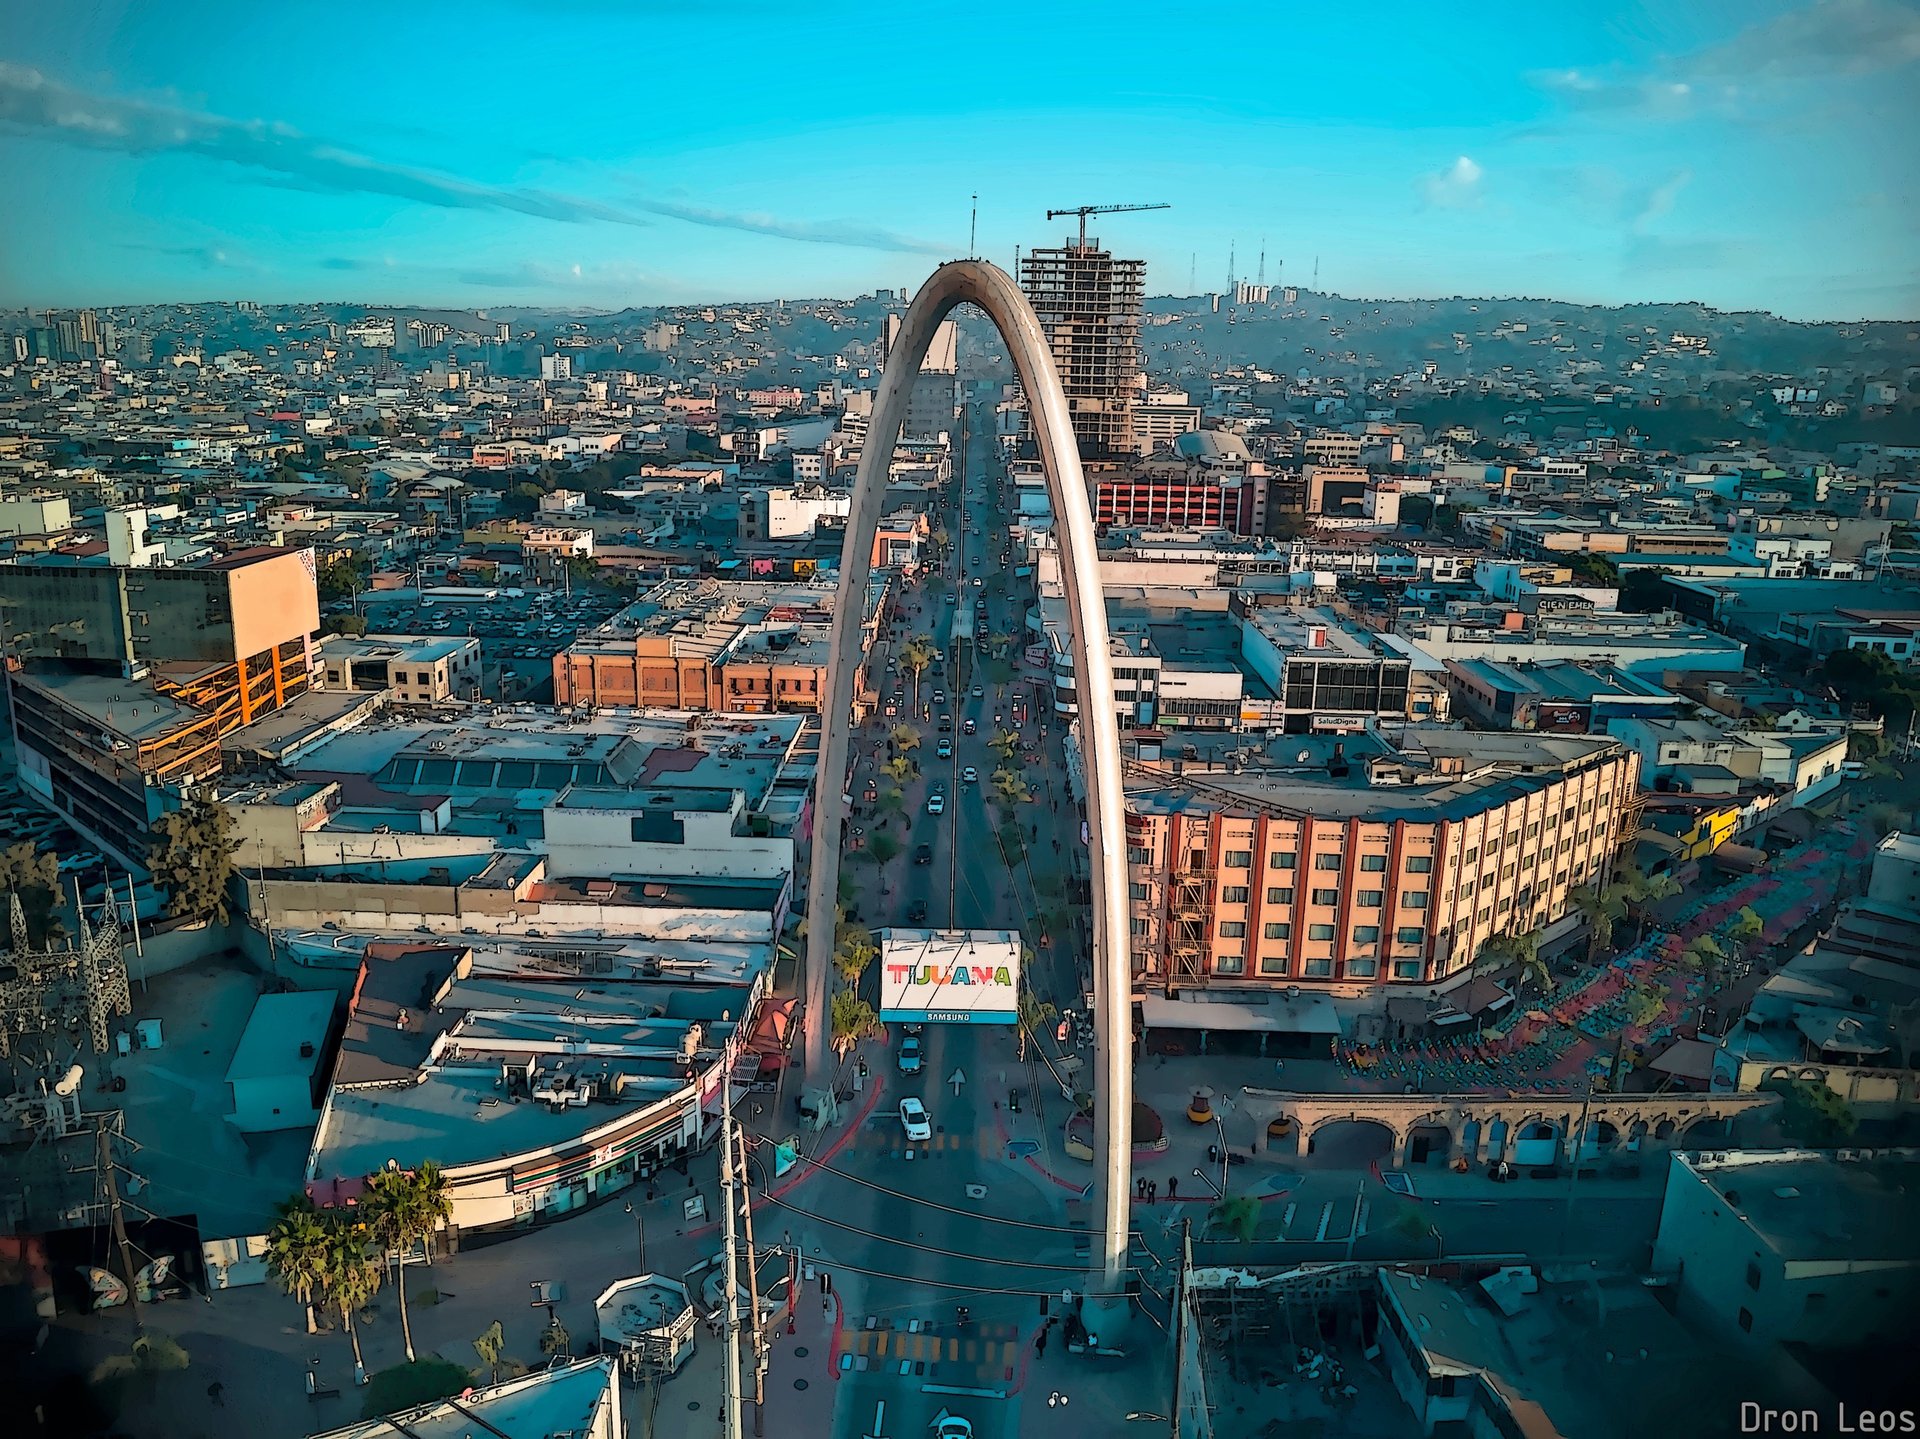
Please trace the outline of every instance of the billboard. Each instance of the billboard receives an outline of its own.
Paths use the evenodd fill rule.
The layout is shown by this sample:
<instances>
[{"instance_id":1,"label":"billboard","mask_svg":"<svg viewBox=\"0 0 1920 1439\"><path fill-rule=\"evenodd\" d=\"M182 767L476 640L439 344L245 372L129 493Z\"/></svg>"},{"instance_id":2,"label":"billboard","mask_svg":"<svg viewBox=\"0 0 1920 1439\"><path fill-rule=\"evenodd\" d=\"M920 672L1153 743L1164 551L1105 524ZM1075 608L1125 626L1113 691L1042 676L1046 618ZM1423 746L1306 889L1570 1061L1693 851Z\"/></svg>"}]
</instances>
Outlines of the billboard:
<instances>
[{"instance_id":1,"label":"billboard","mask_svg":"<svg viewBox=\"0 0 1920 1439\"><path fill-rule=\"evenodd\" d=\"M1017 1020L1021 944L1017 932L1001 930L937 931L895 928L884 933L880 957L880 1017L883 1022L924 1023L1013 1024Z\"/></svg>"}]
</instances>

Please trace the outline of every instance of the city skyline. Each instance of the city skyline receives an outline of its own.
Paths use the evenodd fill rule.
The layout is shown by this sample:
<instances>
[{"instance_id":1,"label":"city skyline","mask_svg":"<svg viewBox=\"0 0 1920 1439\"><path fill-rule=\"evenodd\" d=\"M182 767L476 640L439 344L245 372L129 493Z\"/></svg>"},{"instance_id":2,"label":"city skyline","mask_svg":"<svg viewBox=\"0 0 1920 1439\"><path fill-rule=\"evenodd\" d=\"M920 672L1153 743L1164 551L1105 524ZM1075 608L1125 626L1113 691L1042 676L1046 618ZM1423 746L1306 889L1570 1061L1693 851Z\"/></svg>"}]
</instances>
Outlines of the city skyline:
<instances>
[{"instance_id":1,"label":"city skyline","mask_svg":"<svg viewBox=\"0 0 1920 1439\"><path fill-rule=\"evenodd\" d=\"M1274 22L1255 8L1222 8L1212 24L1171 31L1154 12L1102 9L1100 26L1006 10L968 11L990 45L939 57L950 30L936 19L889 17L852 27L751 4L693 17L590 2L539 12L499 0L454 34L422 17L381 15L370 69L330 74L312 6L263 13L212 4L161 20L134 6L13 14L0 70L0 156L18 200L0 226L0 304L31 306L243 299L435 306L597 308L842 294L907 285L966 248L972 195L980 195L977 253L1011 269L1015 248L1058 243L1071 221L1046 221L1048 207L1165 200L1173 209L1094 225L1106 245L1147 261L1149 294L1222 290L1232 252L1240 275L1300 284L1366 299L1524 295L1596 304L1689 300L1804 319L1906 319L1920 312L1920 279L1904 247L1918 218L1912 182L1883 135L1914 118L1920 10L1888 0L1740 7L1453 19L1407 7L1358 25L1313 12ZM582 59L631 55L604 77ZM437 56L415 73L380 56Z\"/></svg>"}]
</instances>

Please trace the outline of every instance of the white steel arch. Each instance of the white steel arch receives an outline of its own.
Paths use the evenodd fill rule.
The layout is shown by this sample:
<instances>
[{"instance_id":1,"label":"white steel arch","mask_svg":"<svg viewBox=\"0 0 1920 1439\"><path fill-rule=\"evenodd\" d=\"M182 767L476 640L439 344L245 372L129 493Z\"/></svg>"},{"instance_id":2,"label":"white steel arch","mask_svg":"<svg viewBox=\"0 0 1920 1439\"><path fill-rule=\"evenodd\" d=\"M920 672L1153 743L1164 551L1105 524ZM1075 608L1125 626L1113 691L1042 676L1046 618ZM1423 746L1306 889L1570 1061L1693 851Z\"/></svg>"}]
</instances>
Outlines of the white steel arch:
<instances>
[{"instance_id":1,"label":"white steel arch","mask_svg":"<svg viewBox=\"0 0 1920 1439\"><path fill-rule=\"evenodd\" d=\"M843 786L847 768L854 673L861 661L860 629L872 549L893 455L916 377L939 323L958 305L970 302L986 312L1006 340L1025 390L1054 513L1068 607L1078 713L1087 784L1093 926L1095 1165L1104 1235L1095 1256L1098 1288L1109 1297L1124 1292L1129 1233L1132 1095L1131 969L1120 758L1110 645L1089 499L1067 403L1044 332L1027 299L1010 276L993 264L972 258L941 265L914 297L889 354L859 464L841 557L840 594L831 623L821 756L815 786L805 962L805 1068L815 1093L831 1085L832 1063L829 1000L839 871L846 814Z\"/></svg>"}]
</instances>

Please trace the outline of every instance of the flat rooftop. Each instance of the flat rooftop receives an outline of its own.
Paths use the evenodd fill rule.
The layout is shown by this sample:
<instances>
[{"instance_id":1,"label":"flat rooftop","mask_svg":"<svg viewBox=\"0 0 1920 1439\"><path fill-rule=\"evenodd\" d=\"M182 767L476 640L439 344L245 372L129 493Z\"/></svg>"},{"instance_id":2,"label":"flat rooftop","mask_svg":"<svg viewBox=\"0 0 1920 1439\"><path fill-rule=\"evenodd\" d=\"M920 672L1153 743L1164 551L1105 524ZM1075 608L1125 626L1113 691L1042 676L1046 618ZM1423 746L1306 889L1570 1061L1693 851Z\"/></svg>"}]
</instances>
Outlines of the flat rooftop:
<instances>
[{"instance_id":1,"label":"flat rooftop","mask_svg":"<svg viewBox=\"0 0 1920 1439\"><path fill-rule=\"evenodd\" d=\"M1459 819L1541 789L1584 762L1624 751L1617 741L1603 737L1481 732L1407 726L1392 744L1379 734L1250 736L1185 730L1162 740L1160 758L1142 757L1140 742L1129 739L1122 750L1134 763L1125 774L1126 804L1140 813L1207 812L1219 807L1223 794L1275 812L1309 812L1320 818L1404 819L1419 821ZM1372 783L1369 764L1401 767L1413 774L1416 783ZM1182 761L1182 775L1172 775L1170 761ZM1343 759L1347 773L1336 773Z\"/></svg>"},{"instance_id":2,"label":"flat rooftop","mask_svg":"<svg viewBox=\"0 0 1920 1439\"><path fill-rule=\"evenodd\" d=\"M417 636L371 633L360 637L329 636L320 647L322 658L343 658L355 661L396 660L420 664L430 664L452 656L470 647L477 646L480 641L468 636Z\"/></svg>"},{"instance_id":3,"label":"flat rooftop","mask_svg":"<svg viewBox=\"0 0 1920 1439\"><path fill-rule=\"evenodd\" d=\"M221 743L226 752L282 761L330 734L349 730L387 708L387 693L309 689L278 709L229 734Z\"/></svg>"},{"instance_id":4,"label":"flat rooftop","mask_svg":"<svg viewBox=\"0 0 1920 1439\"><path fill-rule=\"evenodd\" d=\"M1283 655L1317 658L1375 659L1384 653L1371 635L1360 632L1332 611L1324 609L1297 609L1275 606L1261 606L1252 610L1243 621L1271 642Z\"/></svg>"},{"instance_id":5,"label":"flat rooftop","mask_svg":"<svg viewBox=\"0 0 1920 1439\"><path fill-rule=\"evenodd\" d=\"M227 1082L293 1074L310 1074L324 1061L323 1051L338 997L332 990L262 994L256 1002L225 1075ZM302 1046L311 1046L303 1055Z\"/></svg>"},{"instance_id":6,"label":"flat rooftop","mask_svg":"<svg viewBox=\"0 0 1920 1439\"><path fill-rule=\"evenodd\" d=\"M1598 698L1642 699L1680 705L1680 698L1658 684L1604 663L1567 660L1516 662L1485 658L1472 658L1452 662L1460 672L1489 689L1551 699L1585 703Z\"/></svg>"},{"instance_id":7,"label":"flat rooftop","mask_svg":"<svg viewBox=\"0 0 1920 1439\"><path fill-rule=\"evenodd\" d=\"M185 727L208 719L207 713L161 693L144 682L111 675L25 672L15 677L18 682L44 692L114 736L136 745L157 740Z\"/></svg>"},{"instance_id":8,"label":"flat rooftop","mask_svg":"<svg viewBox=\"0 0 1920 1439\"><path fill-rule=\"evenodd\" d=\"M1760 1238L1786 1260L1920 1261L1920 1150L1889 1150L1870 1160L1839 1160L1834 1154L1803 1151L1730 1151L1723 1160L1696 1153L1677 1156L1742 1217Z\"/></svg>"}]
</instances>

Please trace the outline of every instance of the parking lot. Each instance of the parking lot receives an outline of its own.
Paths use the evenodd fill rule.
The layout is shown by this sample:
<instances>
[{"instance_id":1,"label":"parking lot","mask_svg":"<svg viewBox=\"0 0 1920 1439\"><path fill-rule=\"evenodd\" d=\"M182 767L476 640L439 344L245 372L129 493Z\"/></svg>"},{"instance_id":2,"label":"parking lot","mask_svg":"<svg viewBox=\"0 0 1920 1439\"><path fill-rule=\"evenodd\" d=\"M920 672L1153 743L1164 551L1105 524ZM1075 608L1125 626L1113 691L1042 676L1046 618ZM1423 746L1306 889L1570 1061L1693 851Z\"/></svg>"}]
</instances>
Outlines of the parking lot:
<instances>
[{"instance_id":1,"label":"parking lot","mask_svg":"<svg viewBox=\"0 0 1920 1439\"><path fill-rule=\"evenodd\" d=\"M551 658L581 634L594 629L630 602L630 597L592 586L570 593L502 590L486 599L433 599L411 591L395 592L390 599L377 591L362 595L357 604L371 634L471 636L480 640L483 670L500 674L499 698L537 699L541 685L551 683Z\"/></svg>"}]
</instances>

